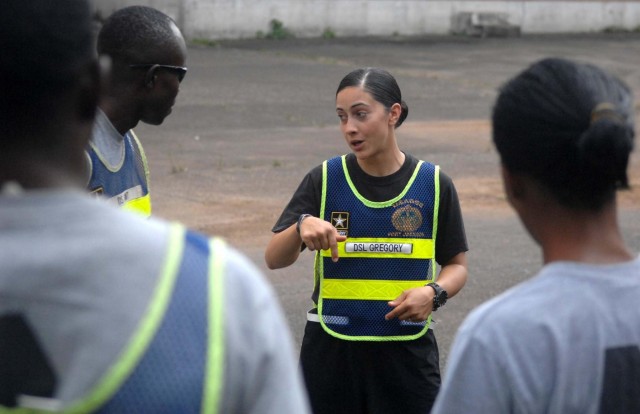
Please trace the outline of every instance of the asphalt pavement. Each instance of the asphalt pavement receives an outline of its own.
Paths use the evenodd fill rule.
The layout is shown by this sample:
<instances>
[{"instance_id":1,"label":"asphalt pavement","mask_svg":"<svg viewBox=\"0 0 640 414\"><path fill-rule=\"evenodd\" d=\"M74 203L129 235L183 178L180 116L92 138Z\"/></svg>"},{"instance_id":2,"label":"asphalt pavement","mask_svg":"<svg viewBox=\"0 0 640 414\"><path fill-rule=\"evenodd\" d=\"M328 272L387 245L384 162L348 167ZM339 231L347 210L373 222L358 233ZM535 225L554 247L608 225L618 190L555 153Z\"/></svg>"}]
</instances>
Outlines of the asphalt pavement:
<instances>
[{"instance_id":1,"label":"asphalt pavement","mask_svg":"<svg viewBox=\"0 0 640 414\"><path fill-rule=\"evenodd\" d=\"M179 221L211 235L220 235L250 257L272 283L285 310L295 341L300 344L313 283L311 254L305 253L293 267L272 271L265 268L263 254L271 228L305 173L329 157L349 151L340 135L334 107L335 90L342 77L356 67L382 66L396 76L410 110L406 123L397 131L401 148L421 158L438 164L454 180L460 195L469 245L469 280L463 291L434 316L443 368L456 328L472 308L534 274L541 266L540 253L504 200L498 174L498 160L490 140L489 116L499 85L534 61L550 55L594 63L620 76L640 95L640 34L619 33L505 38L442 37L257 40L221 41L209 46L193 45L189 47L188 72L172 115L160 126L140 125L137 129L150 161L153 205L156 216ZM640 251L640 198L637 189L622 196L620 221L628 244L636 251ZM640 185L639 156L633 154L631 184Z\"/></svg>"}]
</instances>

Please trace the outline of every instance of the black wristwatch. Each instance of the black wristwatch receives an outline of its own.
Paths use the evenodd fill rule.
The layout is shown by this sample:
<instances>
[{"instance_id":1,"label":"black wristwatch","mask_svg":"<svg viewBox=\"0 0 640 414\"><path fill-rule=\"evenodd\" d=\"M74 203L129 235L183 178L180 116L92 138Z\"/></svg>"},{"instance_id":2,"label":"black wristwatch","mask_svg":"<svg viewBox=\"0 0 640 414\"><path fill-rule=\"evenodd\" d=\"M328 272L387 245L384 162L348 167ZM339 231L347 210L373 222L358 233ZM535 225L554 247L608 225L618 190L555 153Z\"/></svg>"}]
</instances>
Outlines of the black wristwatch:
<instances>
[{"instance_id":1,"label":"black wristwatch","mask_svg":"<svg viewBox=\"0 0 640 414\"><path fill-rule=\"evenodd\" d=\"M440 307L444 306L448 298L448 294L446 290L445 290L435 282L430 282L424 286L428 286L434 289L435 295L433 301L433 306L432 310L435 311L439 309Z\"/></svg>"}]
</instances>

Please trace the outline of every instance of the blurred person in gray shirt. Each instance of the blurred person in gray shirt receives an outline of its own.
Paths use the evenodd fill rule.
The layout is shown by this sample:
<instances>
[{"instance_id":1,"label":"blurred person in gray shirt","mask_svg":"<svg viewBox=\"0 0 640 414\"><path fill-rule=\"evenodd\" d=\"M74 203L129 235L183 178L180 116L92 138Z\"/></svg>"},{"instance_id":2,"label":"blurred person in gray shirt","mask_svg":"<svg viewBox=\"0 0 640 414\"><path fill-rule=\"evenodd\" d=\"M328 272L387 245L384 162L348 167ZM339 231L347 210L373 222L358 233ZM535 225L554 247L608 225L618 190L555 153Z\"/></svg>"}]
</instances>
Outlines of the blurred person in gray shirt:
<instances>
[{"instance_id":1,"label":"blurred person in gray shirt","mask_svg":"<svg viewBox=\"0 0 640 414\"><path fill-rule=\"evenodd\" d=\"M34 409L83 413L308 413L307 399L293 356L290 334L274 292L256 268L245 257L218 238L208 238L173 223L144 218L93 199L83 188L86 175L85 154L100 95L102 72L108 70L108 60L97 61L94 53L89 3L85 0L4 0L0 17L0 78L4 84L0 104L0 411Z\"/></svg>"},{"instance_id":2,"label":"blurred person in gray shirt","mask_svg":"<svg viewBox=\"0 0 640 414\"><path fill-rule=\"evenodd\" d=\"M616 190L629 188L627 169L634 138L634 102L630 89L619 79L594 66L561 59L545 59L534 64L502 87L493 111L493 139L501 158L503 182L507 198L531 236L541 248L544 265L536 276L489 301L471 313L462 325L453 344L443 385L434 407L433 413L617 413L640 413L640 258L625 245L617 220Z\"/></svg>"}]
</instances>

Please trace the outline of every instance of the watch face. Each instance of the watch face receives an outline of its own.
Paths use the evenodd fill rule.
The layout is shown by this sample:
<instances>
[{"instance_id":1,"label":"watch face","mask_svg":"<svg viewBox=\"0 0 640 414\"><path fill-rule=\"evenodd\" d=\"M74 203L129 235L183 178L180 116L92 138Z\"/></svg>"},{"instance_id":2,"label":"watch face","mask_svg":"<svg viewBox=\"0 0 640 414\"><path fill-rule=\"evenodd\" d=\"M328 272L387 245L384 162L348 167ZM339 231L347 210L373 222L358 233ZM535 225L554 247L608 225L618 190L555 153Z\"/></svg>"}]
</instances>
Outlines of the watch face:
<instances>
[{"instance_id":1,"label":"watch face","mask_svg":"<svg viewBox=\"0 0 640 414\"><path fill-rule=\"evenodd\" d=\"M437 306L442 306L446 303L448 295L446 291L436 284L433 285L436 289L436 295L434 299L434 301L439 305Z\"/></svg>"},{"instance_id":2,"label":"watch face","mask_svg":"<svg viewBox=\"0 0 640 414\"><path fill-rule=\"evenodd\" d=\"M447 300L448 296L447 292L440 286L436 282L431 282L426 285L433 288L435 292L435 295L433 299L433 305L434 303L433 309L434 311L445 304Z\"/></svg>"}]
</instances>

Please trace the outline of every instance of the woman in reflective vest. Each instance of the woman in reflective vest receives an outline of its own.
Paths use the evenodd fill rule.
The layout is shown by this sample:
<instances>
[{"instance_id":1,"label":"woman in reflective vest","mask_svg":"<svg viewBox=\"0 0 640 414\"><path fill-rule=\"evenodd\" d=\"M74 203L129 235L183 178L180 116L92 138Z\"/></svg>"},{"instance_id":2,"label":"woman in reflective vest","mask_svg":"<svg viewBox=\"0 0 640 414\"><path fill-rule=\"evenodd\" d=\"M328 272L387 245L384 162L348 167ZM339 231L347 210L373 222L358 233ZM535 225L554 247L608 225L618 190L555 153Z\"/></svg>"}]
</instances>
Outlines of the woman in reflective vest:
<instances>
[{"instance_id":1,"label":"woman in reflective vest","mask_svg":"<svg viewBox=\"0 0 640 414\"><path fill-rule=\"evenodd\" d=\"M429 411L439 387L440 377L437 345L430 325L431 313L462 289L467 277L465 252L467 248L458 200L452 181L435 165L416 158L399 150L395 132L407 116L408 110L396 81L387 71L377 68L362 68L349 73L339 85L336 96L336 109L343 135L352 153L330 159L308 173L273 229L274 234L265 252L266 264L273 269L285 267L295 262L304 248L315 251L313 309L309 312L301 353L301 363L314 413L352 412L363 413L423 413ZM436 273L436 261L442 268Z\"/></svg>"}]
</instances>

